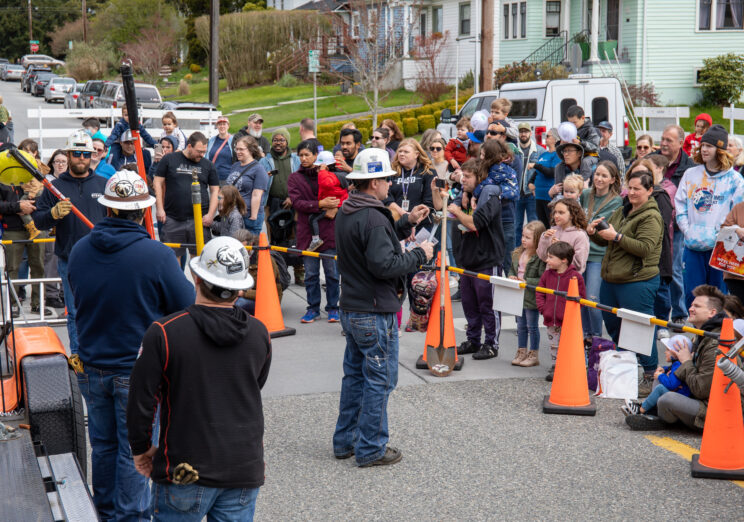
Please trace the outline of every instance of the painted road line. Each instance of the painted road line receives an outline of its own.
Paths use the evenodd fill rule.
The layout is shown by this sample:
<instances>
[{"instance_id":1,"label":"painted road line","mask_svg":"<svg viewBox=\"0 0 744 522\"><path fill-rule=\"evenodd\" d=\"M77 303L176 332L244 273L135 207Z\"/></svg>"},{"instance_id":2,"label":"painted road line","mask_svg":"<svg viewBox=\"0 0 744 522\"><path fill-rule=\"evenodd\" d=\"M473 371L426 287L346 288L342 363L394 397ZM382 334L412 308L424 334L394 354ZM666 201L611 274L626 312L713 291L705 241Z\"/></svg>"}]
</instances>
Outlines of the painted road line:
<instances>
[{"instance_id":1,"label":"painted road line","mask_svg":"<svg viewBox=\"0 0 744 522\"><path fill-rule=\"evenodd\" d=\"M669 437L659 437L651 435L646 435L645 438L655 445L662 448L679 455L689 461L691 461L693 455L699 454L699 450L693 447L675 440ZM731 482L744 489L744 481L739 480Z\"/></svg>"}]
</instances>

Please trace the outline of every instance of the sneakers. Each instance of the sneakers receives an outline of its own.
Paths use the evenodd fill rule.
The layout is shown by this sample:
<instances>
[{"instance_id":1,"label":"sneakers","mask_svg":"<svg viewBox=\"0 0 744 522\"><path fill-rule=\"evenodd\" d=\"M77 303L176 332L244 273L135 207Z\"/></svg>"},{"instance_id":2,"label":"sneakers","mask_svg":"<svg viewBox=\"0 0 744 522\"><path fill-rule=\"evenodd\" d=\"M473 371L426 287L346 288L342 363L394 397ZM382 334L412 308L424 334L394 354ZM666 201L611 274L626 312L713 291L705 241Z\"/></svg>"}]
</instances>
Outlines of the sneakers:
<instances>
[{"instance_id":1,"label":"sneakers","mask_svg":"<svg viewBox=\"0 0 744 522\"><path fill-rule=\"evenodd\" d=\"M395 448L388 446L385 453L382 458L361 465L360 467L369 467L391 465L401 461L402 459L402 455L401 451Z\"/></svg>"},{"instance_id":2,"label":"sneakers","mask_svg":"<svg viewBox=\"0 0 744 522\"><path fill-rule=\"evenodd\" d=\"M470 341L466 341L462 343L457 347L457 355L464 355L474 353L479 350L480 346Z\"/></svg>"},{"instance_id":3,"label":"sneakers","mask_svg":"<svg viewBox=\"0 0 744 522\"><path fill-rule=\"evenodd\" d=\"M639 415L640 411L641 403L635 400L626 398L623 405L621 407L622 411L624 412L626 416L635 415Z\"/></svg>"},{"instance_id":4,"label":"sneakers","mask_svg":"<svg viewBox=\"0 0 744 522\"><path fill-rule=\"evenodd\" d=\"M545 378L546 381L551 382L553 381L555 369L555 363L553 363L547 374Z\"/></svg>"},{"instance_id":5,"label":"sneakers","mask_svg":"<svg viewBox=\"0 0 744 522\"><path fill-rule=\"evenodd\" d=\"M328 312L328 322L331 323L336 323L340 322L339 310L331 310L329 311Z\"/></svg>"},{"instance_id":6,"label":"sneakers","mask_svg":"<svg viewBox=\"0 0 744 522\"><path fill-rule=\"evenodd\" d=\"M56 298L49 298L51 299L47 299L45 304L53 308L58 308L62 309L66 306L63 300Z\"/></svg>"},{"instance_id":7,"label":"sneakers","mask_svg":"<svg viewBox=\"0 0 744 522\"><path fill-rule=\"evenodd\" d=\"M653 375L644 374L643 378L639 381L638 388L638 397L641 398L647 397L652 391L654 379Z\"/></svg>"},{"instance_id":8,"label":"sneakers","mask_svg":"<svg viewBox=\"0 0 744 522\"><path fill-rule=\"evenodd\" d=\"M344 453L338 454L334 454L335 458L340 460L347 459L353 456L354 456L355 452L354 449L352 449Z\"/></svg>"},{"instance_id":9,"label":"sneakers","mask_svg":"<svg viewBox=\"0 0 744 522\"><path fill-rule=\"evenodd\" d=\"M319 317L319 312L312 310L307 310L306 314L301 318L301 322L304 323L312 323L316 320L315 319Z\"/></svg>"},{"instance_id":10,"label":"sneakers","mask_svg":"<svg viewBox=\"0 0 744 522\"><path fill-rule=\"evenodd\" d=\"M473 359L478 360L485 360L497 357L498 355L498 349L492 345L485 342L478 351L473 354Z\"/></svg>"},{"instance_id":11,"label":"sneakers","mask_svg":"<svg viewBox=\"0 0 744 522\"><path fill-rule=\"evenodd\" d=\"M519 364L520 367L533 367L539 365L538 351L534 350L529 350L527 355Z\"/></svg>"},{"instance_id":12,"label":"sneakers","mask_svg":"<svg viewBox=\"0 0 744 522\"><path fill-rule=\"evenodd\" d=\"M511 365L517 366L521 365L519 364L526 359L528 355L528 350L525 348L518 348L515 357L511 362Z\"/></svg>"},{"instance_id":13,"label":"sneakers","mask_svg":"<svg viewBox=\"0 0 744 522\"><path fill-rule=\"evenodd\" d=\"M642 431L661 430L665 429L669 426L661 420L658 416L647 414L636 414L632 415L625 416L625 421L632 430Z\"/></svg>"},{"instance_id":14,"label":"sneakers","mask_svg":"<svg viewBox=\"0 0 744 522\"><path fill-rule=\"evenodd\" d=\"M312 252L316 251L319 247L323 245L324 241L319 238L319 236L313 236L310 244L307 250Z\"/></svg>"},{"instance_id":15,"label":"sneakers","mask_svg":"<svg viewBox=\"0 0 744 522\"><path fill-rule=\"evenodd\" d=\"M38 305L32 305L31 308L31 312L35 314L39 314L40 312L40 306ZM45 316L49 316L53 315L53 313L50 308L45 307L44 312Z\"/></svg>"}]
</instances>

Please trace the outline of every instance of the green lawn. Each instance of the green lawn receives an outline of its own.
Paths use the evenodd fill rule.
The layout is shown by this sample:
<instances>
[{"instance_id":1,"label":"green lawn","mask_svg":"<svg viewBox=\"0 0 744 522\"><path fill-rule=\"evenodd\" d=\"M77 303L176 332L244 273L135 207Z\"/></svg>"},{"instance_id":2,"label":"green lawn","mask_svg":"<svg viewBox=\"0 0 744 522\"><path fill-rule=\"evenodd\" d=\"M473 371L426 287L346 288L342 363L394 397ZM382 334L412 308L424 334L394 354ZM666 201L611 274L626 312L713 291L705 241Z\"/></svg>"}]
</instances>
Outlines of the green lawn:
<instances>
[{"instance_id":1,"label":"green lawn","mask_svg":"<svg viewBox=\"0 0 744 522\"><path fill-rule=\"evenodd\" d=\"M293 87L282 87L275 85L262 86L227 92L221 90L226 88L225 81L220 80L220 110L224 113L230 113L239 109L272 106L280 102L312 98L313 94L313 84L303 84ZM340 85L318 85L318 97L331 96L330 98L317 101L318 118L366 112L369 108L361 97L353 95L340 95ZM313 101L304 102L280 106L275 108L258 110L264 119L264 127L272 127L296 123L306 117L313 117ZM208 82L201 82L190 84L191 94L187 96L177 96L177 87L162 88L161 93L164 99L188 101L205 102L209 101ZM380 104L384 107L388 107L422 103L418 95L402 88L390 93ZM231 123L230 131L235 132L245 125L249 113L241 113L230 116ZM296 129L292 134L293 144L298 136Z\"/></svg>"}]
</instances>

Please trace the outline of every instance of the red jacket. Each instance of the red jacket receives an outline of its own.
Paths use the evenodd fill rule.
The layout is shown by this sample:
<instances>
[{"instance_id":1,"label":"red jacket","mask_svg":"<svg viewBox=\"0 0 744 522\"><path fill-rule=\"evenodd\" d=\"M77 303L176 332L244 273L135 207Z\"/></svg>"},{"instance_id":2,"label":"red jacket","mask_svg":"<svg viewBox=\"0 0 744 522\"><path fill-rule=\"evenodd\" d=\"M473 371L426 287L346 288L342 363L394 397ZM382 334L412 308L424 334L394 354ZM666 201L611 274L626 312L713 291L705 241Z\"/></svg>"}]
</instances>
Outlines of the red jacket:
<instances>
[{"instance_id":1,"label":"red jacket","mask_svg":"<svg viewBox=\"0 0 744 522\"><path fill-rule=\"evenodd\" d=\"M544 326L562 326L566 302L565 298L555 295L536 292L537 307L544 319ZM556 290L564 291L568 291L569 284L571 277L576 277L578 281L579 291L580 297L585 298L586 296L585 284L582 276L576 269L572 263L568 268L566 272L559 274L554 270L548 269L544 272L539 282L540 287Z\"/></svg>"},{"instance_id":2,"label":"red jacket","mask_svg":"<svg viewBox=\"0 0 744 522\"><path fill-rule=\"evenodd\" d=\"M446 161L449 163L454 158L461 166L468 158L468 153L467 146L456 137L451 139L450 139L445 148L444 152Z\"/></svg>"},{"instance_id":3,"label":"red jacket","mask_svg":"<svg viewBox=\"0 0 744 522\"><path fill-rule=\"evenodd\" d=\"M341 183L336 174L322 168L318 173L318 190L319 194L318 199L319 201L329 197L334 197L340 200L338 207L348 198L348 190L342 187Z\"/></svg>"}]
</instances>

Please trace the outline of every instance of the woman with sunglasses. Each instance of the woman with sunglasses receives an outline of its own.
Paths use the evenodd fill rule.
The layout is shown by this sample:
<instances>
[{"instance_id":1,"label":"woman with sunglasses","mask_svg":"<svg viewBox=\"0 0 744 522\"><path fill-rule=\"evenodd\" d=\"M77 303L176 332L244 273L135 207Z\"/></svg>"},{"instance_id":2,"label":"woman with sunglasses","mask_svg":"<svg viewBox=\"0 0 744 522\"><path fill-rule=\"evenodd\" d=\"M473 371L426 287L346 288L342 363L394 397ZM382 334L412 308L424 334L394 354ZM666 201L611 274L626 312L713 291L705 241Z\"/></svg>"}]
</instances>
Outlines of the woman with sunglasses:
<instances>
[{"instance_id":1,"label":"woman with sunglasses","mask_svg":"<svg viewBox=\"0 0 744 522\"><path fill-rule=\"evenodd\" d=\"M379 127L372 132L371 141L371 147L385 150L388 152L391 162L395 155L395 151L389 147L389 143L391 138L391 134L388 128L384 127Z\"/></svg>"},{"instance_id":2,"label":"woman with sunglasses","mask_svg":"<svg viewBox=\"0 0 744 522\"><path fill-rule=\"evenodd\" d=\"M646 156L651 153L655 150L653 139L649 134L645 134L640 136L636 140L636 157L631 160L631 163L634 163L638 160L642 159Z\"/></svg>"},{"instance_id":3,"label":"woman with sunglasses","mask_svg":"<svg viewBox=\"0 0 744 522\"><path fill-rule=\"evenodd\" d=\"M442 138L441 133L434 129L427 129L422 135L420 142L421 145L424 150L429 156L431 159L431 154L429 148L433 142L437 140Z\"/></svg>"}]
</instances>

